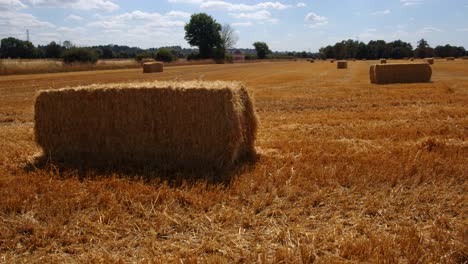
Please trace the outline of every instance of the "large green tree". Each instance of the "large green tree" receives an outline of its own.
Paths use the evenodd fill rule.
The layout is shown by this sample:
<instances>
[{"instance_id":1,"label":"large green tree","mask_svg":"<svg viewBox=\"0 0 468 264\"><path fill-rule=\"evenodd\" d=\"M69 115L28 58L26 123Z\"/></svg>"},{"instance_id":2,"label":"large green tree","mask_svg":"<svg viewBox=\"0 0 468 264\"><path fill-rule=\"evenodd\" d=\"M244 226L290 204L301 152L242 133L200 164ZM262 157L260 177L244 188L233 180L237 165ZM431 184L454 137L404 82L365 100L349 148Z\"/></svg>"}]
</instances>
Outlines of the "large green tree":
<instances>
[{"instance_id":1,"label":"large green tree","mask_svg":"<svg viewBox=\"0 0 468 264\"><path fill-rule=\"evenodd\" d=\"M257 57L260 59L264 59L267 57L265 56L271 53L271 52L268 46L265 42L257 42L253 43L253 47L254 46L257 53Z\"/></svg>"},{"instance_id":2,"label":"large green tree","mask_svg":"<svg viewBox=\"0 0 468 264\"><path fill-rule=\"evenodd\" d=\"M202 58L208 58L212 56L214 48L222 46L222 41L220 33L221 25L214 19L210 16L204 13L198 13L192 15L189 23L185 25L185 38L191 46L198 46L201 59Z\"/></svg>"}]
</instances>

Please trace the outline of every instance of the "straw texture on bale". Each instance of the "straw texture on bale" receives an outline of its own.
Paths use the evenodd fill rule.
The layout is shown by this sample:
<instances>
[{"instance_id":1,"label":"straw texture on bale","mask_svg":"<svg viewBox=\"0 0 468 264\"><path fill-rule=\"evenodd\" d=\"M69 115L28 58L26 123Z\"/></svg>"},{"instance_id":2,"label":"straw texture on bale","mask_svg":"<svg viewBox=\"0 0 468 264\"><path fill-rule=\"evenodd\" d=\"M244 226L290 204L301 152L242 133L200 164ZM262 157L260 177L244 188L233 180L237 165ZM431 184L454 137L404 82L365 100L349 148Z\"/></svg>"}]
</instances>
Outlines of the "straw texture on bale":
<instances>
[{"instance_id":1,"label":"straw texture on bale","mask_svg":"<svg viewBox=\"0 0 468 264\"><path fill-rule=\"evenodd\" d=\"M146 62L148 63L143 63L143 73L150 73L159 72L163 72L163 63L159 62Z\"/></svg>"},{"instance_id":2,"label":"straw texture on bale","mask_svg":"<svg viewBox=\"0 0 468 264\"><path fill-rule=\"evenodd\" d=\"M387 60L385 59L381 59L380 62L382 64L386 64L387 62Z\"/></svg>"},{"instance_id":3,"label":"straw texture on bale","mask_svg":"<svg viewBox=\"0 0 468 264\"><path fill-rule=\"evenodd\" d=\"M426 60L428 64L433 65L434 63L434 59L433 58L429 58Z\"/></svg>"},{"instance_id":4,"label":"straw texture on bale","mask_svg":"<svg viewBox=\"0 0 468 264\"><path fill-rule=\"evenodd\" d=\"M371 83L381 84L398 83L409 83L430 82L432 74L432 69L428 63L397 63L395 64L375 64L370 67L370 79Z\"/></svg>"},{"instance_id":5,"label":"straw texture on bale","mask_svg":"<svg viewBox=\"0 0 468 264\"><path fill-rule=\"evenodd\" d=\"M250 158L255 155L254 143L257 129L257 120L252 102L246 88L241 84L234 82L209 82L193 81L191 82L158 82L107 84L43 91L38 95L35 105L35 139L50 160L74 164L104 167L119 165L145 167L150 166L165 169L228 169L240 160Z\"/></svg>"},{"instance_id":6,"label":"straw texture on bale","mask_svg":"<svg viewBox=\"0 0 468 264\"><path fill-rule=\"evenodd\" d=\"M347 67L347 61L338 61L337 64L337 69L346 69Z\"/></svg>"},{"instance_id":7,"label":"straw texture on bale","mask_svg":"<svg viewBox=\"0 0 468 264\"><path fill-rule=\"evenodd\" d=\"M375 83L375 65L371 65L369 72L370 80L371 83Z\"/></svg>"}]
</instances>

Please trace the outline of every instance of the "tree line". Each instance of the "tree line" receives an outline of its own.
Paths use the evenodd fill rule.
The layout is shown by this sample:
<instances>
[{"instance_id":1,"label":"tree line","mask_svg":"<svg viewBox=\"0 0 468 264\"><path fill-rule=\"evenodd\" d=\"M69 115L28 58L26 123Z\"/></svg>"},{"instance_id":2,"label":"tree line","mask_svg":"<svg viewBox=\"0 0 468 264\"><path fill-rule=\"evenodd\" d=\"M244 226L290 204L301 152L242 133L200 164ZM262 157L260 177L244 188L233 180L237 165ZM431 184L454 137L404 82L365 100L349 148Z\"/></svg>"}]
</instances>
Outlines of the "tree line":
<instances>
[{"instance_id":1,"label":"tree line","mask_svg":"<svg viewBox=\"0 0 468 264\"><path fill-rule=\"evenodd\" d=\"M0 58L49 58L62 59L67 63L72 63L76 61L94 63L99 59L124 59L133 58L139 61L150 58L166 62L170 62L179 58L194 59L204 59L211 58L221 62L232 60L232 53L238 40L236 32L229 24L221 25L207 13L198 13L192 15L189 22L185 26L185 40L194 48L186 49L178 46L144 49L133 47L114 45L104 45L88 47L77 47L70 41L65 41L61 44L53 41L47 45L35 47L31 42L10 37L1 40L0 47ZM413 57L421 58L430 57L460 57L468 55L464 47L459 47L448 45L432 48L425 39L421 39L414 50L410 43L399 40L387 43L383 40L373 40L366 43L353 40L344 40L335 44L320 48L319 53L301 52L272 52L267 43L258 40L252 44L255 49L240 49L244 52L246 59L261 59L270 58L287 59L296 58L373 59L388 58L399 59Z\"/></svg>"},{"instance_id":2,"label":"tree line","mask_svg":"<svg viewBox=\"0 0 468 264\"><path fill-rule=\"evenodd\" d=\"M426 40L422 39L417 42L417 46L413 50L413 46L409 43L400 40L396 40L388 43L383 40L371 40L366 44L363 42L353 40L344 40L335 44L320 48L319 53L321 58L326 59L330 58L339 59L376 59L385 58L400 59L414 57L418 58L437 57L460 57L467 56L468 54L464 47L453 46L448 44L443 46L439 45L434 48L431 47Z\"/></svg>"}]
</instances>

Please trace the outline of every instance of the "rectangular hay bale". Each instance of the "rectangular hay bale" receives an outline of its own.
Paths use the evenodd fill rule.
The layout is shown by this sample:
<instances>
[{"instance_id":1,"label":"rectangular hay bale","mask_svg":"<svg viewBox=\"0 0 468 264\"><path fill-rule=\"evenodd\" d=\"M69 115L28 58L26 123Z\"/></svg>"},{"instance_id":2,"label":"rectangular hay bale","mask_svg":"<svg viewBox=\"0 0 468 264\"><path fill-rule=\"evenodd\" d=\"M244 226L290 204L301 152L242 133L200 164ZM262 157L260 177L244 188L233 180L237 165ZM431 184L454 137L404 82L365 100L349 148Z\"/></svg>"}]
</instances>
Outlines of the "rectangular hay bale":
<instances>
[{"instance_id":1,"label":"rectangular hay bale","mask_svg":"<svg viewBox=\"0 0 468 264\"><path fill-rule=\"evenodd\" d=\"M430 58L426 59L427 63L431 65L435 64L434 63L434 59L433 58Z\"/></svg>"},{"instance_id":2,"label":"rectangular hay bale","mask_svg":"<svg viewBox=\"0 0 468 264\"><path fill-rule=\"evenodd\" d=\"M337 69L346 69L347 67L347 61L338 61L337 64Z\"/></svg>"},{"instance_id":3,"label":"rectangular hay bale","mask_svg":"<svg viewBox=\"0 0 468 264\"><path fill-rule=\"evenodd\" d=\"M254 142L257 128L257 120L251 99L245 87L237 82L214 82L193 81L189 82L158 82L103 84L53 90L41 91L36 99L35 108L35 139L49 159L66 163L104 167L119 165L143 167L152 166L168 169L222 169L232 167L237 161L255 156Z\"/></svg>"},{"instance_id":4,"label":"rectangular hay bale","mask_svg":"<svg viewBox=\"0 0 468 264\"><path fill-rule=\"evenodd\" d=\"M147 63L143 63L143 73L148 73L163 72L163 63L161 62L145 62Z\"/></svg>"},{"instance_id":5,"label":"rectangular hay bale","mask_svg":"<svg viewBox=\"0 0 468 264\"><path fill-rule=\"evenodd\" d=\"M394 64L375 64L370 67L370 79L371 83L381 84L400 83L407 83L430 82L432 74L432 69L428 63L396 63Z\"/></svg>"}]
</instances>

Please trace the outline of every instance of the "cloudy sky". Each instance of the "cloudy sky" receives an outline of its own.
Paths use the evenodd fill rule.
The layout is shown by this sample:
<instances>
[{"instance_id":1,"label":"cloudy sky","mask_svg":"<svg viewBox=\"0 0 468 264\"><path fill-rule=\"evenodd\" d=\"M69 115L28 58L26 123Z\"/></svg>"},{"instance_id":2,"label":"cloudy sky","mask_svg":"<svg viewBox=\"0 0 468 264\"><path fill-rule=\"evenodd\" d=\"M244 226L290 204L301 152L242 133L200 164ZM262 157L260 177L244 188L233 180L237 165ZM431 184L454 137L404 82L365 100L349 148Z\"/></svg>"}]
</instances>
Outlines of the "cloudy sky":
<instances>
[{"instance_id":1,"label":"cloudy sky","mask_svg":"<svg viewBox=\"0 0 468 264\"><path fill-rule=\"evenodd\" d=\"M240 38L237 47L251 48L254 41L266 41L272 49L277 51L290 50L298 50L316 51L321 47L345 39L356 39L366 42L372 39L383 39L387 41L401 39L415 44L418 39L426 38L431 46L449 43L468 47L468 0L296 0L280 0L276 1L260 0L133 0L129 1L115 0L0 0L0 38L11 36L26 39L26 29L30 30L30 39L35 44L44 44L54 41L70 40L77 45L118 44L147 48L173 45L188 46L185 40L183 27L192 13L205 12L211 15L221 24L229 23L235 28Z\"/></svg>"}]
</instances>

